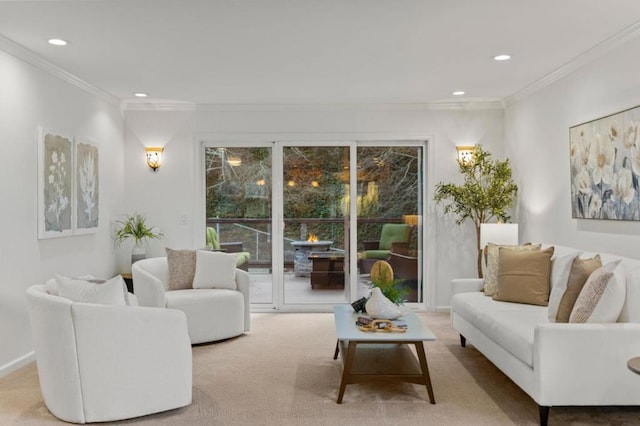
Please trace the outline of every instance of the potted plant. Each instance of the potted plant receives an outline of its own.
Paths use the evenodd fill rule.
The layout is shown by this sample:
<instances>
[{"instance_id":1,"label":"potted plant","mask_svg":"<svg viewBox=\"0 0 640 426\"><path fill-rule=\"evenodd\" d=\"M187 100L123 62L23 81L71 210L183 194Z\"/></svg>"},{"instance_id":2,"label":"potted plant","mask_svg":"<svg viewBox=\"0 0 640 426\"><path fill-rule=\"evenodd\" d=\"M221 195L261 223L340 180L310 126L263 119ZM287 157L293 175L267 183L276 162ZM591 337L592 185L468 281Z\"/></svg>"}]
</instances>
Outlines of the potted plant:
<instances>
[{"instance_id":1,"label":"potted plant","mask_svg":"<svg viewBox=\"0 0 640 426\"><path fill-rule=\"evenodd\" d=\"M438 204L444 203L444 214L452 213L458 216L456 224L461 224L468 219L472 219L476 232L477 262L478 277L482 278L482 249L480 245L480 227L482 223L486 223L495 218L503 222L510 222L509 210L513 207L518 188L512 179L512 171L508 159L501 161L491 159L491 154L479 145L474 146L471 162L459 162L459 171L462 175L464 180L462 185L441 182L436 185L434 199Z\"/></svg>"},{"instance_id":2,"label":"potted plant","mask_svg":"<svg viewBox=\"0 0 640 426\"><path fill-rule=\"evenodd\" d=\"M132 251L132 263L138 260L146 258L146 249L145 244L147 239L161 239L164 235L153 227L147 226L145 216L138 213L124 215L124 218L116 221L117 228L114 238L117 247L129 240L133 240L134 244Z\"/></svg>"}]
</instances>

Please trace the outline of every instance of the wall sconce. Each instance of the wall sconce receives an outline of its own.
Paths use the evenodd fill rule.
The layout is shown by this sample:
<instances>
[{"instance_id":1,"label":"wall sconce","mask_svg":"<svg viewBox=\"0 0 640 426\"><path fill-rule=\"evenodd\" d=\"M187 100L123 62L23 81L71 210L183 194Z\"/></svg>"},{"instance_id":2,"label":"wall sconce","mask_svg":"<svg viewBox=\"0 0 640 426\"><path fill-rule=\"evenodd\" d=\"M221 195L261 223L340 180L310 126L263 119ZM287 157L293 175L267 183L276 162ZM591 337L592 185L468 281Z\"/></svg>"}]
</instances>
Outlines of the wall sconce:
<instances>
[{"instance_id":1,"label":"wall sconce","mask_svg":"<svg viewBox=\"0 0 640 426\"><path fill-rule=\"evenodd\" d=\"M464 164L471 164L473 161L473 155L475 148L474 146L456 146L457 154L457 159L459 163Z\"/></svg>"},{"instance_id":2,"label":"wall sconce","mask_svg":"<svg viewBox=\"0 0 640 426\"><path fill-rule=\"evenodd\" d=\"M161 163L161 159L164 148L158 147L147 147L145 149L147 164L154 172L160 167Z\"/></svg>"}]
</instances>

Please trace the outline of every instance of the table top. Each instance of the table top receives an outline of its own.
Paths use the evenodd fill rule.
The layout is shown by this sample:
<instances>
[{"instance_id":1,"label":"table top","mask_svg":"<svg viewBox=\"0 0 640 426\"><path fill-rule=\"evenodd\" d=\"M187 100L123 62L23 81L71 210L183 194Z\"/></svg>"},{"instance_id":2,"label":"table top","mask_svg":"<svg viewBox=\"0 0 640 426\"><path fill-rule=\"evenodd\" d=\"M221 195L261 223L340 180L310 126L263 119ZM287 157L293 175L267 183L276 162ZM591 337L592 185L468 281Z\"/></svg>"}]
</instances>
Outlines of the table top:
<instances>
[{"instance_id":1,"label":"table top","mask_svg":"<svg viewBox=\"0 0 640 426\"><path fill-rule=\"evenodd\" d=\"M363 316L364 314L354 312L353 308L348 303L343 305L335 305L333 309L335 322L336 332L338 340L384 342L390 341L399 342L427 341L436 340L436 337L428 327L424 325L418 316L411 311L399 318L407 323L407 330L405 333L389 332L364 332L359 330L355 323L358 316Z\"/></svg>"},{"instance_id":2,"label":"table top","mask_svg":"<svg viewBox=\"0 0 640 426\"><path fill-rule=\"evenodd\" d=\"M629 369L633 372L637 374L640 374L640 355L639 357L635 357L628 360L627 365Z\"/></svg>"}]
</instances>

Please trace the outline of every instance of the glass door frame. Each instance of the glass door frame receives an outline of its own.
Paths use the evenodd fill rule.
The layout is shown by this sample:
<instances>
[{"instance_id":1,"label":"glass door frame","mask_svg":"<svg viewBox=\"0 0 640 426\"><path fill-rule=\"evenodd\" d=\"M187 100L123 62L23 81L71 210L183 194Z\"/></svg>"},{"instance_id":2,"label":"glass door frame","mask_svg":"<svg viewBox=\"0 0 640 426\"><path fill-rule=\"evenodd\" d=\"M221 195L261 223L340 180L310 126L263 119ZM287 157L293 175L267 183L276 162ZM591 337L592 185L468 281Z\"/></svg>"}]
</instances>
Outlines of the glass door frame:
<instances>
[{"instance_id":1,"label":"glass door frame","mask_svg":"<svg viewBox=\"0 0 640 426\"><path fill-rule=\"evenodd\" d=\"M283 210L283 146L348 146L350 154L350 213L348 219L351 223L350 228L349 254L351 261L345 275L349 277L345 284L345 291L349 302L353 301L357 292L358 278L357 262L352 261L358 257L357 236L357 212L356 206L357 194L357 148L363 146L419 146L423 147L422 170L422 209L423 213L422 260L419 271L422 283L422 302L407 304L411 307L421 309L436 310L436 277L435 252L436 248L435 217L435 210L430 203L434 193L427 184L433 181L435 164L430 164L434 148L428 137L400 137L373 135L354 135L339 137L308 138L303 136L295 137L281 135L270 138L264 136L252 135L245 138L235 135L231 137L204 135L198 136L196 161L196 177L200 183L199 199L195 203L202 219L194 221L194 240L199 241L197 235L204 235L206 218L206 186L204 148L209 147L268 147L272 149L272 179L273 189L271 230L273 235L282 235L284 223ZM284 242L282 238L272 238L272 304L251 304L251 312L330 312L334 304L284 304Z\"/></svg>"}]
</instances>

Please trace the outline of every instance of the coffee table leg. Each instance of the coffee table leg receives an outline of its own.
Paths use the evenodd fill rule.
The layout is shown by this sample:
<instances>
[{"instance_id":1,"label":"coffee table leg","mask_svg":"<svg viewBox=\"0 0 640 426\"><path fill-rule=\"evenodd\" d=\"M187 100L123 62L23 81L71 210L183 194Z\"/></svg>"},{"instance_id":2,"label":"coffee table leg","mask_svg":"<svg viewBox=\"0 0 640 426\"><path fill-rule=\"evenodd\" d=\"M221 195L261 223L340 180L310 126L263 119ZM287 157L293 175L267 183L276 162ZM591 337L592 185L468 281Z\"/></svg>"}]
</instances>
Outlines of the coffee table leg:
<instances>
[{"instance_id":1,"label":"coffee table leg","mask_svg":"<svg viewBox=\"0 0 640 426\"><path fill-rule=\"evenodd\" d=\"M335 350L333 360L337 359L339 352L339 342L341 341L337 340Z\"/></svg>"},{"instance_id":2,"label":"coffee table leg","mask_svg":"<svg viewBox=\"0 0 640 426\"><path fill-rule=\"evenodd\" d=\"M346 357L344 364L342 377L337 402L339 404L341 404L346 386L350 375L353 363L355 356L356 346L356 342L349 341Z\"/></svg>"},{"instance_id":3,"label":"coffee table leg","mask_svg":"<svg viewBox=\"0 0 640 426\"><path fill-rule=\"evenodd\" d=\"M421 368L431 404L435 404L435 400L429 373L423 342L415 342L415 345Z\"/></svg>"}]
</instances>

